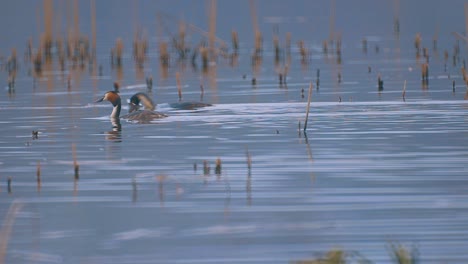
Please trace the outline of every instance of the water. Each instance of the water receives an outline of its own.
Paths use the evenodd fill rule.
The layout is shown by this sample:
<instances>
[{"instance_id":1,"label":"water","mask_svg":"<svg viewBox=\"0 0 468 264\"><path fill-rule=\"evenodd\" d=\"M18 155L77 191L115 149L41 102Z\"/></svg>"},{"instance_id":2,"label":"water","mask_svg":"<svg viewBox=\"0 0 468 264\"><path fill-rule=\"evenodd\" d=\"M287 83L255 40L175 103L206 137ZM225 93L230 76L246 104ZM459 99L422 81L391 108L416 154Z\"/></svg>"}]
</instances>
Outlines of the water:
<instances>
[{"instance_id":1,"label":"water","mask_svg":"<svg viewBox=\"0 0 468 264\"><path fill-rule=\"evenodd\" d=\"M391 11L380 21L360 29L347 24L347 16L341 15L349 3L337 2L337 27L343 27L343 59L339 66L333 51L326 57L321 51L321 38L304 34L302 29L317 21L328 22L329 7L324 7L326 15L311 7L306 14L297 3L281 12L282 3L257 2L261 29L271 30L272 22L280 22L281 33L291 29L294 40L302 38L312 51L311 63L301 66L299 51L293 41L291 63L286 85L279 85L273 62L273 43L265 36L263 62L256 77L257 85L252 85L250 30L242 30L243 21L237 29L243 36L238 65L232 68L224 58L217 62L214 75L209 76L187 64L184 68L173 61L166 80L161 76L156 45L151 44L143 76L152 75L155 81L151 96L158 105L157 110L170 116L150 124L122 123L122 131L113 130L109 117L111 104L93 104L119 78L124 101L136 92L146 91L145 80L139 76L131 57L131 36L126 40L123 75L109 67L108 53L116 37L132 35L132 29L122 28L117 36L114 29L102 32L113 16L102 10L102 1L97 1L98 33L98 63L104 67L102 76L75 67L61 73L56 64L35 81L28 73L29 64L21 64L13 93L7 87L8 74L3 72L0 79L4 88L0 104L0 218L5 220L10 206L23 205L14 218L4 263L282 263L316 258L335 248L344 249L354 260L358 254L375 263L391 263L389 243L400 243L408 248L416 247L422 263L462 263L468 258L467 139L468 132L466 90L458 64L444 67L443 50L452 51L455 42L450 31L463 32L462 3L454 2L445 9L438 10L440 43L436 53L430 49L429 86L421 85L420 64L424 58L415 59L413 39L416 32L433 32L432 23L421 28L419 22L403 24L399 40L393 36ZM229 8L242 9L248 18L248 5L218 2L219 35L228 40L233 22ZM171 109L170 104L178 101L175 74L181 72L184 100L211 102L214 106L191 111ZM308 85L316 81L316 69L320 69L320 89L314 86L307 133L303 134ZM144 9L158 8L142 1L138 17L143 26L154 26L154 16ZM204 10L189 14L188 22L206 24ZM392 4L360 3L364 10L392 9ZM411 5L400 2L401 22L410 21ZM21 50L29 35L25 33L8 40ZM118 14L129 13L133 5L113 7ZM368 54L363 53L361 43L363 36L368 38ZM385 82L383 91L377 90L378 73ZM424 45L431 47L431 33L425 33ZM160 9L170 13L174 6L164 3ZM18 27L29 28L32 18L21 22ZM423 14L421 20L430 22L434 14ZM85 9L80 15L83 25L88 17ZM328 26L317 29L326 38ZM405 100L401 97L405 79L407 83ZM39 162L41 185L35 179ZM215 170L218 157L221 161L221 172ZM75 179L74 158L80 167ZM12 179L10 194L7 187L7 177ZM30 134L34 130L39 131L37 140ZM185 11L187 3L175 4ZM204 160L210 166L209 172L204 169ZM72 80L70 89L67 84L69 73ZM204 87L203 98L200 93L200 82ZM435 9L439 4L428 2ZM373 29L388 27L381 32ZM7 46L1 52L8 54Z\"/></svg>"}]
</instances>

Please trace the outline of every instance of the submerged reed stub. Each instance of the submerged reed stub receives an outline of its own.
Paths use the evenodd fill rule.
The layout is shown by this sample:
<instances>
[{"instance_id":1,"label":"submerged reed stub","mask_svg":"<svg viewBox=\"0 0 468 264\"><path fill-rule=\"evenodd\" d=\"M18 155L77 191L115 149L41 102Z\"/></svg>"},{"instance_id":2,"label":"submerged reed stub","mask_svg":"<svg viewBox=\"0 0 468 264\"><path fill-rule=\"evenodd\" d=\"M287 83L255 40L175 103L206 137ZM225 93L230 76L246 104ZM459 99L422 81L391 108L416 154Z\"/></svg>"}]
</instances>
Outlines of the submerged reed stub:
<instances>
[{"instance_id":1,"label":"submerged reed stub","mask_svg":"<svg viewBox=\"0 0 468 264\"><path fill-rule=\"evenodd\" d=\"M153 80L152 76L150 76L146 78L146 83L148 92L149 91L151 91L153 86Z\"/></svg>"},{"instance_id":2,"label":"submerged reed stub","mask_svg":"<svg viewBox=\"0 0 468 264\"><path fill-rule=\"evenodd\" d=\"M381 91L384 89L383 85L383 81L380 74L378 76L378 90Z\"/></svg>"},{"instance_id":3,"label":"submerged reed stub","mask_svg":"<svg viewBox=\"0 0 468 264\"><path fill-rule=\"evenodd\" d=\"M10 195L12 192L12 178L10 175L7 180L7 190Z\"/></svg>"}]
</instances>

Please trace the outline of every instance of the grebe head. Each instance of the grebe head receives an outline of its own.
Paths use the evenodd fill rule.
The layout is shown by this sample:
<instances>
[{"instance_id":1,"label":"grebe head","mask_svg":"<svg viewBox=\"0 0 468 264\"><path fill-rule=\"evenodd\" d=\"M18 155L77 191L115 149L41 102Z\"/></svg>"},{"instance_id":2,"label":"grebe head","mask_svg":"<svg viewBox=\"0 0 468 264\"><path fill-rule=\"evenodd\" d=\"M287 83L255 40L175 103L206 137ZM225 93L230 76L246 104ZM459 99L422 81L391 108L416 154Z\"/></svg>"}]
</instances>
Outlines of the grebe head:
<instances>
[{"instance_id":1,"label":"grebe head","mask_svg":"<svg viewBox=\"0 0 468 264\"><path fill-rule=\"evenodd\" d=\"M134 106L139 106L140 102L144 107L144 109L149 110L154 110L156 106L148 95L144 93L140 92L135 94L130 98L130 104Z\"/></svg>"},{"instance_id":2,"label":"grebe head","mask_svg":"<svg viewBox=\"0 0 468 264\"><path fill-rule=\"evenodd\" d=\"M109 91L105 93L103 97L96 101L96 103L104 101L108 101L114 105L112 106L115 106L119 104L121 104L121 99L117 92L113 91Z\"/></svg>"},{"instance_id":3,"label":"grebe head","mask_svg":"<svg viewBox=\"0 0 468 264\"><path fill-rule=\"evenodd\" d=\"M111 91L109 91L105 93L103 97L96 101L96 103L104 101L109 101L114 107L111 116L113 118L119 118L121 107L121 99L117 92Z\"/></svg>"}]
</instances>

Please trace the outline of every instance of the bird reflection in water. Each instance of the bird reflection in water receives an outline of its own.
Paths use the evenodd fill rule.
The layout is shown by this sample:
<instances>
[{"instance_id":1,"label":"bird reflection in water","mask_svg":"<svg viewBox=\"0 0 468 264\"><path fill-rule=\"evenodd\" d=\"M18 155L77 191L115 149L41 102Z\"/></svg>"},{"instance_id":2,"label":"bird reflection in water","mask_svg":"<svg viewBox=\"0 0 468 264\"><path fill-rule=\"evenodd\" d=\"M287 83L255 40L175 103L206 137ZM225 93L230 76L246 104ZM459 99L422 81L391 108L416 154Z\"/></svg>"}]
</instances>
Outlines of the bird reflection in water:
<instances>
[{"instance_id":1,"label":"bird reflection in water","mask_svg":"<svg viewBox=\"0 0 468 264\"><path fill-rule=\"evenodd\" d=\"M120 119L111 117L112 130L105 132L106 136L106 139L112 141L116 142L120 142L122 141L121 132L121 126Z\"/></svg>"}]
</instances>

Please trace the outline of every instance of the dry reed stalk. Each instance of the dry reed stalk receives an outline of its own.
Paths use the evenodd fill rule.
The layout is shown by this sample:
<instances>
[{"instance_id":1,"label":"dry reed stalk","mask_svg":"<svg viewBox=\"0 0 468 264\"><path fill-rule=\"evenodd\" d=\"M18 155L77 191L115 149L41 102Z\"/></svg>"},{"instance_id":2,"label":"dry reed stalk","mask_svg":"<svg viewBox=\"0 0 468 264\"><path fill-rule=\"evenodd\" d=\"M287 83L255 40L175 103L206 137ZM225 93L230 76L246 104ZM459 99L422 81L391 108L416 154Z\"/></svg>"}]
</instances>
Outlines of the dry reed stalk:
<instances>
[{"instance_id":1,"label":"dry reed stalk","mask_svg":"<svg viewBox=\"0 0 468 264\"><path fill-rule=\"evenodd\" d=\"M203 167L204 175L207 176L210 174L210 167L207 161L205 159L203 162Z\"/></svg>"},{"instance_id":2,"label":"dry reed stalk","mask_svg":"<svg viewBox=\"0 0 468 264\"><path fill-rule=\"evenodd\" d=\"M399 0L395 0L394 3L394 34L398 37L400 32L400 28L399 13Z\"/></svg>"},{"instance_id":3,"label":"dry reed stalk","mask_svg":"<svg viewBox=\"0 0 468 264\"><path fill-rule=\"evenodd\" d=\"M202 81L200 81L200 100L203 101L204 91L204 86Z\"/></svg>"},{"instance_id":4,"label":"dry reed stalk","mask_svg":"<svg viewBox=\"0 0 468 264\"><path fill-rule=\"evenodd\" d=\"M308 118L310 109L310 104L312 96L312 89L313 87L312 82L310 82L308 94L308 99L306 111L306 116L304 124L304 132L306 132L308 122Z\"/></svg>"},{"instance_id":5,"label":"dry reed stalk","mask_svg":"<svg viewBox=\"0 0 468 264\"><path fill-rule=\"evenodd\" d=\"M305 47L304 42L303 40L300 40L297 44L300 51L301 59L304 62L308 61L307 60L307 55L308 53Z\"/></svg>"},{"instance_id":6,"label":"dry reed stalk","mask_svg":"<svg viewBox=\"0 0 468 264\"><path fill-rule=\"evenodd\" d=\"M259 53L261 50L261 45L262 47L261 40L261 33L259 32L258 23L257 17L255 4L254 0L249 0L249 5L251 14L252 22L252 27L254 31L255 45L255 53Z\"/></svg>"},{"instance_id":7,"label":"dry reed stalk","mask_svg":"<svg viewBox=\"0 0 468 264\"><path fill-rule=\"evenodd\" d=\"M12 178L10 175L7 180L7 191L10 195L12 192Z\"/></svg>"},{"instance_id":8,"label":"dry reed stalk","mask_svg":"<svg viewBox=\"0 0 468 264\"><path fill-rule=\"evenodd\" d=\"M427 83L429 74L428 69L428 63L423 63L421 66L422 75L422 79L425 83L426 81ZM462 68L462 72L463 70L465 68Z\"/></svg>"},{"instance_id":9,"label":"dry reed stalk","mask_svg":"<svg viewBox=\"0 0 468 264\"><path fill-rule=\"evenodd\" d=\"M246 161L248 170L250 171L252 166L252 162L251 155L247 147L246 150Z\"/></svg>"},{"instance_id":10,"label":"dry reed stalk","mask_svg":"<svg viewBox=\"0 0 468 264\"><path fill-rule=\"evenodd\" d=\"M216 0L211 0L210 3L209 27L209 42L210 58L210 62L214 63L216 59L215 36L216 30L216 17L217 13L216 6Z\"/></svg>"},{"instance_id":11,"label":"dry reed stalk","mask_svg":"<svg viewBox=\"0 0 468 264\"><path fill-rule=\"evenodd\" d=\"M262 41L262 36L261 32L257 31L255 34L255 52L256 56L261 56L262 52L262 45L263 39Z\"/></svg>"},{"instance_id":12,"label":"dry reed stalk","mask_svg":"<svg viewBox=\"0 0 468 264\"><path fill-rule=\"evenodd\" d=\"M180 77L180 73L178 72L176 72L176 78L178 93L179 101L183 100L182 99L182 90Z\"/></svg>"},{"instance_id":13,"label":"dry reed stalk","mask_svg":"<svg viewBox=\"0 0 468 264\"><path fill-rule=\"evenodd\" d=\"M116 41L116 45L114 49L115 52L116 62L119 67L122 63L123 46L123 42L121 38L118 38Z\"/></svg>"},{"instance_id":14,"label":"dry reed stalk","mask_svg":"<svg viewBox=\"0 0 468 264\"><path fill-rule=\"evenodd\" d=\"M232 44L234 52L234 54L238 54L239 45L238 34L237 32L233 30L231 33Z\"/></svg>"},{"instance_id":15,"label":"dry reed stalk","mask_svg":"<svg viewBox=\"0 0 468 264\"><path fill-rule=\"evenodd\" d=\"M36 175L37 185L37 189L39 193L41 189L41 164L39 160L37 163Z\"/></svg>"},{"instance_id":16,"label":"dry reed stalk","mask_svg":"<svg viewBox=\"0 0 468 264\"><path fill-rule=\"evenodd\" d=\"M160 62L163 67L168 67L169 65L169 55L167 46L167 42L160 42L159 44Z\"/></svg>"},{"instance_id":17,"label":"dry reed stalk","mask_svg":"<svg viewBox=\"0 0 468 264\"><path fill-rule=\"evenodd\" d=\"M468 32L468 3L465 3L464 6L465 23L465 32ZM468 42L465 42L466 45L468 45Z\"/></svg>"},{"instance_id":18,"label":"dry reed stalk","mask_svg":"<svg viewBox=\"0 0 468 264\"><path fill-rule=\"evenodd\" d=\"M204 72L207 72L209 63L209 54L208 49L202 46L198 49L200 49L200 52L202 60L202 68Z\"/></svg>"},{"instance_id":19,"label":"dry reed stalk","mask_svg":"<svg viewBox=\"0 0 468 264\"><path fill-rule=\"evenodd\" d=\"M275 54L274 61L275 61L275 65L278 65L280 60L280 54L279 39L278 35L275 34L273 37L274 50Z\"/></svg>"},{"instance_id":20,"label":"dry reed stalk","mask_svg":"<svg viewBox=\"0 0 468 264\"><path fill-rule=\"evenodd\" d=\"M76 145L74 142L72 145L72 146L73 166L74 164L74 179L77 180L79 179L79 165L77 161L76 149Z\"/></svg>"},{"instance_id":21,"label":"dry reed stalk","mask_svg":"<svg viewBox=\"0 0 468 264\"><path fill-rule=\"evenodd\" d=\"M96 13L95 0L91 0L90 2L91 16L91 21L92 39L92 53L93 59L95 59L96 53Z\"/></svg>"},{"instance_id":22,"label":"dry reed stalk","mask_svg":"<svg viewBox=\"0 0 468 264\"><path fill-rule=\"evenodd\" d=\"M335 17L336 11L336 1L334 0L331 1L330 10L330 17L329 26L330 24L329 33L329 41L332 41L334 38Z\"/></svg>"},{"instance_id":23,"label":"dry reed stalk","mask_svg":"<svg viewBox=\"0 0 468 264\"><path fill-rule=\"evenodd\" d=\"M328 43L325 39L322 43L322 50L325 55L328 55Z\"/></svg>"},{"instance_id":24,"label":"dry reed stalk","mask_svg":"<svg viewBox=\"0 0 468 264\"><path fill-rule=\"evenodd\" d=\"M222 170L221 167L222 169L221 163L222 163L220 158L218 157L216 160L215 173L218 175L220 175Z\"/></svg>"},{"instance_id":25,"label":"dry reed stalk","mask_svg":"<svg viewBox=\"0 0 468 264\"><path fill-rule=\"evenodd\" d=\"M74 24L73 37L73 41L74 43L78 43L79 35L80 35L79 24L79 7L78 0L74 0L73 5L73 10Z\"/></svg>"},{"instance_id":26,"label":"dry reed stalk","mask_svg":"<svg viewBox=\"0 0 468 264\"><path fill-rule=\"evenodd\" d=\"M402 95L403 100L405 100L406 90L406 86L407 82L405 79L404 84Z\"/></svg>"},{"instance_id":27,"label":"dry reed stalk","mask_svg":"<svg viewBox=\"0 0 468 264\"><path fill-rule=\"evenodd\" d=\"M53 31L53 1L51 0L44 0L44 29L45 31L44 36L44 40L43 38L44 43L42 43L46 57L50 58L53 39L52 33Z\"/></svg>"},{"instance_id":28,"label":"dry reed stalk","mask_svg":"<svg viewBox=\"0 0 468 264\"><path fill-rule=\"evenodd\" d=\"M291 32L287 32L286 35L286 49L287 53L290 53L291 49L290 51L291 47Z\"/></svg>"},{"instance_id":29,"label":"dry reed stalk","mask_svg":"<svg viewBox=\"0 0 468 264\"><path fill-rule=\"evenodd\" d=\"M379 72L378 77L378 90L381 91L384 89L383 86L383 81Z\"/></svg>"},{"instance_id":30,"label":"dry reed stalk","mask_svg":"<svg viewBox=\"0 0 468 264\"><path fill-rule=\"evenodd\" d=\"M421 43L422 39L421 38L421 34L419 33L417 33L415 37L414 43L417 55L419 55L421 47Z\"/></svg>"},{"instance_id":31,"label":"dry reed stalk","mask_svg":"<svg viewBox=\"0 0 468 264\"><path fill-rule=\"evenodd\" d=\"M3 221L2 228L1 226L0 233L0 264L2 264L6 263L5 260L7 253L8 244L13 227L16 217L19 213L21 209L24 205L22 202L18 202L15 198L11 204Z\"/></svg>"}]
</instances>

